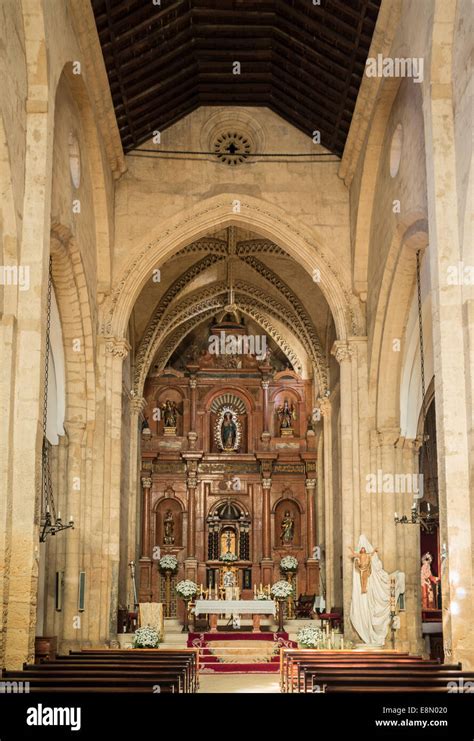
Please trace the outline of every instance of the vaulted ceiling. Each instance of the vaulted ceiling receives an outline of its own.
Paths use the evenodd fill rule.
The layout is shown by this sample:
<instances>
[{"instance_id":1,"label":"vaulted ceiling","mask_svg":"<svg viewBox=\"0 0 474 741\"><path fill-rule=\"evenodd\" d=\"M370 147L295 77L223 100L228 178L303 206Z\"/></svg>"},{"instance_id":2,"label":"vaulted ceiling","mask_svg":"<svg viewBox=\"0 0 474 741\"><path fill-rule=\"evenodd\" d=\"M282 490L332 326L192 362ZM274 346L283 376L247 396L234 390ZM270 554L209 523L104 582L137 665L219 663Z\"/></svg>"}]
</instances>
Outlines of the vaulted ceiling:
<instances>
[{"instance_id":1,"label":"vaulted ceiling","mask_svg":"<svg viewBox=\"0 0 474 741\"><path fill-rule=\"evenodd\" d=\"M158 5L149 0L91 0L108 76L119 129L125 152L130 151L148 139L154 130L162 131L200 106L266 106L311 137L316 129L320 132L322 145L335 154L342 156L381 0L320 0L320 5L313 4L312 0L162 0ZM234 62L240 62L240 74L235 74Z\"/></svg>"}]
</instances>

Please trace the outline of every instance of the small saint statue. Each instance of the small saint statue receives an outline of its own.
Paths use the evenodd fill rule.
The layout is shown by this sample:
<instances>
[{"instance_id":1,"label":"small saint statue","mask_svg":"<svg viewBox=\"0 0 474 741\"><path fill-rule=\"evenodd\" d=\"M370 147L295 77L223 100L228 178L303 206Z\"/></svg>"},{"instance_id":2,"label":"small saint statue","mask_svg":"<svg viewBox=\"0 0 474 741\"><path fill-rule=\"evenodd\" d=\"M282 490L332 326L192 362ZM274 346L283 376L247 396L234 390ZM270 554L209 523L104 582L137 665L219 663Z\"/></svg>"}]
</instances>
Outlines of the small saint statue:
<instances>
[{"instance_id":1,"label":"small saint statue","mask_svg":"<svg viewBox=\"0 0 474 741\"><path fill-rule=\"evenodd\" d=\"M174 520L172 511L168 510L165 515L164 520L164 545L173 545L175 540L174 535Z\"/></svg>"},{"instance_id":2,"label":"small saint statue","mask_svg":"<svg viewBox=\"0 0 474 741\"><path fill-rule=\"evenodd\" d=\"M285 399L283 405L280 405L277 409L277 415L279 419L280 430L283 434L287 431L291 431L293 427L293 422L296 418L296 412L292 403L291 407L287 399Z\"/></svg>"},{"instance_id":3,"label":"small saint statue","mask_svg":"<svg viewBox=\"0 0 474 741\"><path fill-rule=\"evenodd\" d=\"M177 412L177 407L175 402L169 399L161 406L161 411L163 416L164 428L176 428Z\"/></svg>"},{"instance_id":4,"label":"small saint statue","mask_svg":"<svg viewBox=\"0 0 474 741\"><path fill-rule=\"evenodd\" d=\"M233 419L232 411L226 411L223 418L221 429L221 441L223 450L227 451L234 450L237 437L237 427Z\"/></svg>"},{"instance_id":5,"label":"small saint statue","mask_svg":"<svg viewBox=\"0 0 474 741\"><path fill-rule=\"evenodd\" d=\"M283 544L290 544L293 542L294 534L294 528L295 524L294 519L288 509L285 513L281 523L281 528L280 539Z\"/></svg>"},{"instance_id":6,"label":"small saint statue","mask_svg":"<svg viewBox=\"0 0 474 741\"><path fill-rule=\"evenodd\" d=\"M371 558L379 550L375 548L372 552L368 553L364 547L361 547L359 552L355 552L349 545L349 549L351 552L351 556L354 560L356 569L359 571L361 584L361 593L363 594L367 593L367 589L368 579L371 573Z\"/></svg>"}]
</instances>

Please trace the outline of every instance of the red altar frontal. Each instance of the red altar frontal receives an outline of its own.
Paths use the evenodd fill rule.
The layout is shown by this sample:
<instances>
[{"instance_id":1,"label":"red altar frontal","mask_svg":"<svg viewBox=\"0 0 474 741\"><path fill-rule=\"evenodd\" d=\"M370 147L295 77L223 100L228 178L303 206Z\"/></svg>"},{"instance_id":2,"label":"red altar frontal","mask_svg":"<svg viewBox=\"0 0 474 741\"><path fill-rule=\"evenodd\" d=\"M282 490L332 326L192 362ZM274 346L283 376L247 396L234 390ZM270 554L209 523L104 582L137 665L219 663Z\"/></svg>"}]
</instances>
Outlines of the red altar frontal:
<instances>
[{"instance_id":1,"label":"red altar frontal","mask_svg":"<svg viewBox=\"0 0 474 741\"><path fill-rule=\"evenodd\" d=\"M279 564L283 556L296 556L299 566L294 578L296 594L316 594L319 589L319 566L316 557L316 484L317 480L316 435L311 423L312 382L301 378L291 369L275 371L272 366L249 355L242 357L235 367L220 367L221 358L204 354L181 369L168 368L146 379L141 451L141 555L138 568L139 601L165 602L166 579L158 567L159 558L170 553L178 558L179 570L171 579L171 595L175 582L190 578L204 589L221 587L223 557L229 559L241 599L254 597L255 585L267 585L282 578ZM174 596L171 601L170 616L175 616L182 607Z\"/></svg>"}]
</instances>

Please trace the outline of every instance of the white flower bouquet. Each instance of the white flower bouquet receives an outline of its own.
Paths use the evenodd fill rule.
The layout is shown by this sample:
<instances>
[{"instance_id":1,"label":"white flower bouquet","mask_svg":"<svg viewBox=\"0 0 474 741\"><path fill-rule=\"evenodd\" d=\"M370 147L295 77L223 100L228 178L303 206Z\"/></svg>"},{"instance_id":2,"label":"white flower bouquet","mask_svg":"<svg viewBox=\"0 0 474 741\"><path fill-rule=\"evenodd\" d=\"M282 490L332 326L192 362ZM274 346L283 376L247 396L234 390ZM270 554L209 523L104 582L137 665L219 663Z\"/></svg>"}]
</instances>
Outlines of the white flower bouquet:
<instances>
[{"instance_id":1,"label":"white flower bouquet","mask_svg":"<svg viewBox=\"0 0 474 741\"><path fill-rule=\"evenodd\" d=\"M178 596L184 600L189 601L198 591L198 587L193 581L189 580L181 580L176 586L175 590Z\"/></svg>"},{"instance_id":2,"label":"white flower bouquet","mask_svg":"<svg viewBox=\"0 0 474 741\"><path fill-rule=\"evenodd\" d=\"M279 580L272 585L271 590L271 594L275 599L280 600L284 600L290 597L293 593L293 587L288 582L283 580Z\"/></svg>"},{"instance_id":3,"label":"white flower bouquet","mask_svg":"<svg viewBox=\"0 0 474 741\"><path fill-rule=\"evenodd\" d=\"M268 600L270 600L270 598L268 594L262 592L257 594L257 600L263 601Z\"/></svg>"},{"instance_id":4,"label":"white flower bouquet","mask_svg":"<svg viewBox=\"0 0 474 741\"><path fill-rule=\"evenodd\" d=\"M298 645L304 648L319 648L324 638L324 634L322 630L318 628L314 627L304 627L299 630L297 635L297 639Z\"/></svg>"},{"instance_id":5,"label":"white flower bouquet","mask_svg":"<svg viewBox=\"0 0 474 741\"><path fill-rule=\"evenodd\" d=\"M238 556L231 552L227 552L221 555L219 560L223 562L234 562L238 560Z\"/></svg>"},{"instance_id":6,"label":"white flower bouquet","mask_svg":"<svg viewBox=\"0 0 474 741\"><path fill-rule=\"evenodd\" d=\"M158 648L159 644L159 635L157 631L153 628L149 626L139 627L136 631L133 642L133 648Z\"/></svg>"},{"instance_id":7,"label":"white flower bouquet","mask_svg":"<svg viewBox=\"0 0 474 741\"><path fill-rule=\"evenodd\" d=\"M165 555L158 561L159 568L161 572L167 572L167 571L175 573L178 569L178 561L176 557L172 555Z\"/></svg>"},{"instance_id":8,"label":"white flower bouquet","mask_svg":"<svg viewBox=\"0 0 474 741\"><path fill-rule=\"evenodd\" d=\"M286 556L281 559L280 563L280 567L281 571L285 573L290 572L296 572L298 568L298 561L296 557L292 556Z\"/></svg>"}]
</instances>

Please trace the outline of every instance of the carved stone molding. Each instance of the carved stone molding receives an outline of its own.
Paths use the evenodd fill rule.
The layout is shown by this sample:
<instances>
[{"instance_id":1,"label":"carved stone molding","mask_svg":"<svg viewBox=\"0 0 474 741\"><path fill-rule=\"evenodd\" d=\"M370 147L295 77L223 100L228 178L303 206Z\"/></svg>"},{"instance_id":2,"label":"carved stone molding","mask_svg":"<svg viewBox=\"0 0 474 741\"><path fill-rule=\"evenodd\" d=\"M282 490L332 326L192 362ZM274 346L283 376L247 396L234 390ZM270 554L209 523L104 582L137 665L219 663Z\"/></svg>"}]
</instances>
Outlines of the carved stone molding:
<instances>
[{"instance_id":1,"label":"carved stone molding","mask_svg":"<svg viewBox=\"0 0 474 741\"><path fill-rule=\"evenodd\" d=\"M114 356L122 359L126 358L131 348L129 343L125 338L107 337L105 348L106 352Z\"/></svg>"},{"instance_id":2,"label":"carved stone molding","mask_svg":"<svg viewBox=\"0 0 474 741\"><path fill-rule=\"evenodd\" d=\"M331 353L336 359L339 364L343 362L350 361L353 354L353 350L347 342L338 340L334 342L333 347L332 345Z\"/></svg>"}]
</instances>

